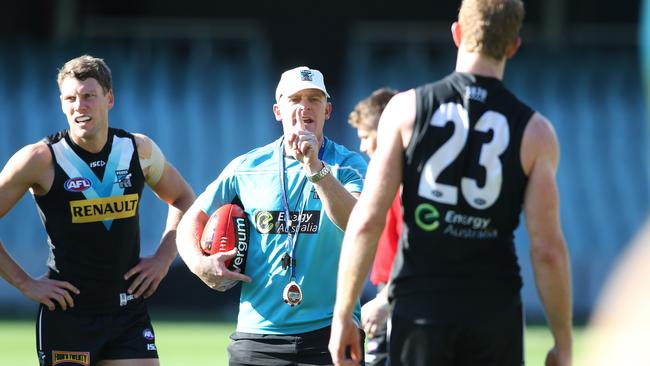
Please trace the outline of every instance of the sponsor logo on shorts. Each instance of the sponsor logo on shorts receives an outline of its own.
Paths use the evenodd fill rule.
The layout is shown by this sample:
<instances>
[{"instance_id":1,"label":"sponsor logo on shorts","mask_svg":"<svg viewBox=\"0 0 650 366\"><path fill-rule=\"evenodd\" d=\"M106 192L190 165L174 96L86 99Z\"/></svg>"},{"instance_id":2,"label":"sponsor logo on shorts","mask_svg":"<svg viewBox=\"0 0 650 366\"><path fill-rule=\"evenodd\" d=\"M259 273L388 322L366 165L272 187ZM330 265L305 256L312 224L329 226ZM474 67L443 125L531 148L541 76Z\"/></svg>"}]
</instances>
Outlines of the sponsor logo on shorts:
<instances>
[{"instance_id":1,"label":"sponsor logo on shorts","mask_svg":"<svg viewBox=\"0 0 650 366\"><path fill-rule=\"evenodd\" d=\"M90 364L90 356L89 352L79 352L57 351L52 351L52 364L56 365L64 363L69 364L75 364L89 366Z\"/></svg>"},{"instance_id":2,"label":"sponsor logo on shorts","mask_svg":"<svg viewBox=\"0 0 650 366\"><path fill-rule=\"evenodd\" d=\"M69 201L72 217L72 223L84 223L133 217L136 213L139 199L137 194L129 194L129 195L83 200Z\"/></svg>"},{"instance_id":3,"label":"sponsor logo on shorts","mask_svg":"<svg viewBox=\"0 0 650 366\"><path fill-rule=\"evenodd\" d=\"M286 234L290 231L292 233L297 233L314 234L318 232L320 221L321 211L312 210L301 212L293 211L289 213L289 225L287 225L287 219L285 211L259 211L254 215L255 227L258 232L262 234Z\"/></svg>"},{"instance_id":4,"label":"sponsor logo on shorts","mask_svg":"<svg viewBox=\"0 0 650 366\"><path fill-rule=\"evenodd\" d=\"M76 192L81 192L86 190L92 187L92 183L89 179L82 177L74 177L70 178L64 182L64 187L67 191Z\"/></svg>"},{"instance_id":5,"label":"sponsor logo on shorts","mask_svg":"<svg viewBox=\"0 0 650 366\"><path fill-rule=\"evenodd\" d=\"M143 336L147 341L151 341L154 340L155 337L154 334L151 329L147 328L143 330Z\"/></svg>"},{"instance_id":6,"label":"sponsor logo on shorts","mask_svg":"<svg viewBox=\"0 0 650 366\"><path fill-rule=\"evenodd\" d=\"M120 299L120 306L125 306L127 305L129 301L131 301L135 299L135 296L131 294L124 293L120 293L119 295Z\"/></svg>"}]
</instances>

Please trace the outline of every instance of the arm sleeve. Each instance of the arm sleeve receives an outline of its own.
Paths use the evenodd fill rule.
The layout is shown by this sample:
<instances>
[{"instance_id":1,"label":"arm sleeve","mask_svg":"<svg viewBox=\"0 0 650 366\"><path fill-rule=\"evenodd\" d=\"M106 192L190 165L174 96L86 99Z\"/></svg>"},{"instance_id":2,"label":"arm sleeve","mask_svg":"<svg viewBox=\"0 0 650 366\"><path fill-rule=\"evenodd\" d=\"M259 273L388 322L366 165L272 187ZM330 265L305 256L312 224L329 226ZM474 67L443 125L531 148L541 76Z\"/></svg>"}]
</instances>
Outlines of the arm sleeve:
<instances>
[{"instance_id":1,"label":"arm sleeve","mask_svg":"<svg viewBox=\"0 0 650 366\"><path fill-rule=\"evenodd\" d=\"M367 169L367 163L359 154L354 153L339 166L338 178L348 192L355 192L359 193L362 191Z\"/></svg>"}]
</instances>

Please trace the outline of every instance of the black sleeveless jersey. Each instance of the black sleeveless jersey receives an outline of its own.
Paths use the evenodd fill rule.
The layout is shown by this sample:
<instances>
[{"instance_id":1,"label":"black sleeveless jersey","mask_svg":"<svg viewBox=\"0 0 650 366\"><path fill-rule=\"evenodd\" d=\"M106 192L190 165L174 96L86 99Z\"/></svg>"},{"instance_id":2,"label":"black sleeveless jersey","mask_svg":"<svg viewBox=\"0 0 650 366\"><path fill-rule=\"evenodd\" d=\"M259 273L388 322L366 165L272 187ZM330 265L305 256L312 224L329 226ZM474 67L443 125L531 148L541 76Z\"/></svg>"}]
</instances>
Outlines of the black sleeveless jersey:
<instances>
[{"instance_id":1,"label":"black sleeveless jersey","mask_svg":"<svg viewBox=\"0 0 650 366\"><path fill-rule=\"evenodd\" d=\"M61 131L44 139L52 154L55 172L53 184L47 194L34 197L47 232L50 249L48 261L50 278L69 282L81 290L79 295L73 295L75 303L74 311L101 312L116 310L134 301L126 291L133 277L126 282L122 276L139 262L140 240L138 206L145 182L139 160L134 136L122 130L110 128L106 145L98 154L87 152L73 142L66 131Z\"/></svg>"},{"instance_id":2,"label":"black sleeveless jersey","mask_svg":"<svg viewBox=\"0 0 650 366\"><path fill-rule=\"evenodd\" d=\"M405 151L403 170L403 186L404 226L392 274L391 296L435 294L446 291L463 292L481 290L502 290L508 293L518 293L522 283L514 247L514 231L518 226L527 180L520 161L520 149L523 132L534 111L509 92L498 79L456 72L439 81L416 88L416 118L412 137Z\"/></svg>"}]
</instances>

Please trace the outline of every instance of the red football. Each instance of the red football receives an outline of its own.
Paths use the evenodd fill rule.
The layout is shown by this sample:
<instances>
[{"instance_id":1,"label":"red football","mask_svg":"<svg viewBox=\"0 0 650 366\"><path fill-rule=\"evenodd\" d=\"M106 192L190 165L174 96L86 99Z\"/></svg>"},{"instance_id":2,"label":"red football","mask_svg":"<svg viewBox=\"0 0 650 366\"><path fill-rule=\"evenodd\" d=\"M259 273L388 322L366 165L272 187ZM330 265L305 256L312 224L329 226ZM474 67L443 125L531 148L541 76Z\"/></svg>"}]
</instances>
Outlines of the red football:
<instances>
[{"instance_id":1,"label":"red football","mask_svg":"<svg viewBox=\"0 0 650 366\"><path fill-rule=\"evenodd\" d=\"M225 204L215 211L209 218L204 228L200 241L200 245L202 250L205 255L212 255L221 252L226 252L238 247L237 255L232 259L225 262L229 269L234 270L238 269L243 272L245 264L249 238L248 223L247 217L244 211L240 206L233 204Z\"/></svg>"}]
</instances>

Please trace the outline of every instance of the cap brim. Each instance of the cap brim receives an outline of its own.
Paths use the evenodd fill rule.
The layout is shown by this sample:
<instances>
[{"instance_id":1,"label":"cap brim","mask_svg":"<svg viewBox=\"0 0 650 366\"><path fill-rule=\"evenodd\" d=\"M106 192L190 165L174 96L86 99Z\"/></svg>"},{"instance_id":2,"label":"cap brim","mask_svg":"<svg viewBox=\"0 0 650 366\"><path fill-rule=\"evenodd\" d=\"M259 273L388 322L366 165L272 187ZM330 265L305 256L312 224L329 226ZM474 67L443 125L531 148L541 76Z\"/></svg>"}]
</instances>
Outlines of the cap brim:
<instances>
[{"instance_id":1,"label":"cap brim","mask_svg":"<svg viewBox=\"0 0 650 366\"><path fill-rule=\"evenodd\" d=\"M322 91L326 96L327 98L331 98L327 91L323 88L315 84L311 83L303 83L300 85L298 85L290 89L285 90L283 94L279 95L285 95L290 96L295 94L303 90L310 89L314 89Z\"/></svg>"}]
</instances>

